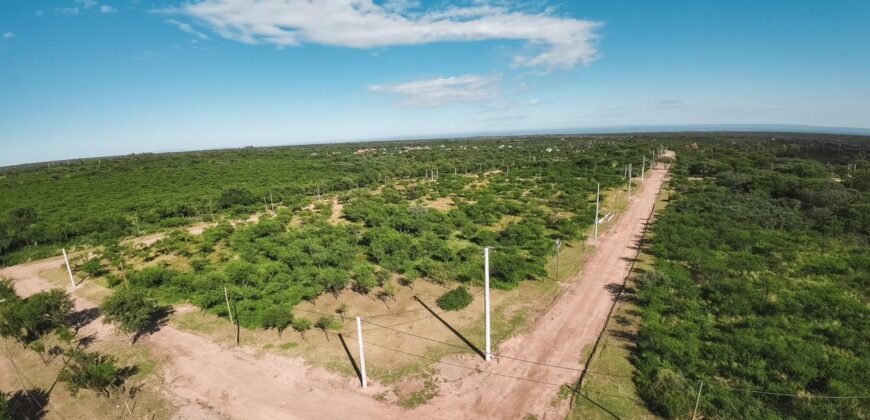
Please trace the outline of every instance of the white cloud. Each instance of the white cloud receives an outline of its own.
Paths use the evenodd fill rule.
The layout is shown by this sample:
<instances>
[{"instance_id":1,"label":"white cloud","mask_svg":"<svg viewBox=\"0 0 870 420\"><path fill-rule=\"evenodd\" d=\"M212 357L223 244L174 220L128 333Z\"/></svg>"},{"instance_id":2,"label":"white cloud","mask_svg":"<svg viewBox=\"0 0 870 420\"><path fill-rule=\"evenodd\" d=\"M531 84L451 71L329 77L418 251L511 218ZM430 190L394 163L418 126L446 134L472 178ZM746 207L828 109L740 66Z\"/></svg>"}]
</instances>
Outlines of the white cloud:
<instances>
[{"instance_id":1,"label":"white cloud","mask_svg":"<svg viewBox=\"0 0 870 420\"><path fill-rule=\"evenodd\" d=\"M106 5L102 5L100 8L100 12L103 13L113 13L117 11L114 7Z\"/></svg>"},{"instance_id":2,"label":"white cloud","mask_svg":"<svg viewBox=\"0 0 870 420\"><path fill-rule=\"evenodd\" d=\"M54 9L55 13L59 13L66 14L75 15L79 14L79 8L75 7L67 7L63 8L58 8Z\"/></svg>"},{"instance_id":3,"label":"white cloud","mask_svg":"<svg viewBox=\"0 0 870 420\"><path fill-rule=\"evenodd\" d=\"M501 75L465 75L463 76L430 79L410 82L401 84L385 85L373 85L368 87L371 92L396 94L402 97L399 105L414 107L430 107L450 105L460 103L486 102L496 99L500 94L499 82L501 81Z\"/></svg>"},{"instance_id":4,"label":"white cloud","mask_svg":"<svg viewBox=\"0 0 870 420\"><path fill-rule=\"evenodd\" d=\"M13 39L15 36L15 34L11 32L4 32L2 36L2 40L5 41Z\"/></svg>"},{"instance_id":5,"label":"white cloud","mask_svg":"<svg viewBox=\"0 0 870 420\"><path fill-rule=\"evenodd\" d=\"M194 28L189 24L177 21L178 20L169 19L165 21L165 22L173 25L184 32L191 34L195 36L200 39L210 39L207 35L199 31Z\"/></svg>"},{"instance_id":6,"label":"white cloud","mask_svg":"<svg viewBox=\"0 0 870 420\"><path fill-rule=\"evenodd\" d=\"M541 103L540 99L535 98L528 101L527 104L530 105L535 106L533 105L538 105Z\"/></svg>"},{"instance_id":7,"label":"white cloud","mask_svg":"<svg viewBox=\"0 0 870 420\"><path fill-rule=\"evenodd\" d=\"M418 45L442 42L465 42L489 40L504 40L523 41L527 43L526 53L514 57L515 65L548 68L570 68L580 64L589 64L597 58L596 31L602 23L557 16L550 11L534 12L519 10L514 1L504 1L493 3L480 0L469 6L457 6L421 11L417 1L396 0L377 5L373 0L339 0L321 1L299 0L200 0L161 12L185 15L200 21L225 38L251 44L272 44L280 46L296 46L306 44L317 44L358 48L372 48L405 45Z\"/></svg>"}]
</instances>

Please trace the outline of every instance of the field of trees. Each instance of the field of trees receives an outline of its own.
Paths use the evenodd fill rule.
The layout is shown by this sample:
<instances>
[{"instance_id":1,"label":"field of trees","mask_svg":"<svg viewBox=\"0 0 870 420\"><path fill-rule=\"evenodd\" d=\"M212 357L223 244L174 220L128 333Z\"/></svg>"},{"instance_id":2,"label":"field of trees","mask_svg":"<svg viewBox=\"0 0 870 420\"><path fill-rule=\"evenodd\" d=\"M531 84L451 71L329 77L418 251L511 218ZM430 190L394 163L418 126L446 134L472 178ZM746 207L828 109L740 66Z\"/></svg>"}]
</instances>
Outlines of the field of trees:
<instances>
[{"instance_id":1,"label":"field of trees","mask_svg":"<svg viewBox=\"0 0 870 420\"><path fill-rule=\"evenodd\" d=\"M786 141L767 138L722 142L702 141L676 148L678 158L672 182L675 190L665 212L658 218L650 252L656 257L655 270L639 276L637 296L643 319L635 348L636 383L640 395L655 413L670 418L689 418L701 387L698 412L712 418L866 418L870 413L870 282L870 170L866 161L870 146L864 139L849 141Z\"/></svg>"},{"instance_id":2,"label":"field of trees","mask_svg":"<svg viewBox=\"0 0 870 420\"><path fill-rule=\"evenodd\" d=\"M632 163L636 177L660 146L654 140L600 139L579 140L548 137L313 146L272 149L248 149L77 161L4 172L0 181L5 217L0 223L3 262L9 264L40 256L57 255L60 246L97 247L93 254L75 260L76 271L115 287L124 284L165 305L187 301L222 316L228 316L227 295L231 298L241 326L303 330L317 320L289 320L286 315L296 303L327 293L338 294L347 288L389 301L398 286L423 279L441 284L479 282L483 246L493 246L493 287L511 289L522 281L546 276L545 265L554 252L553 240L582 240L593 219L596 182L604 190L625 185L625 166ZM141 247L122 238L193 223L208 223L201 236L176 228L152 246ZM241 222L252 213L258 213L256 223Z\"/></svg>"},{"instance_id":3,"label":"field of trees","mask_svg":"<svg viewBox=\"0 0 870 420\"><path fill-rule=\"evenodd\" d=\"M164 322L174 304L189 303L242 327L305 334L309 329L332 330L349 309L343 304L332 314L299 315L294 309L299 303L345 293L390 303L401 287L413 288L415 282L437 283L446 293L434 301L444 311L461 311L475 299L470 291L481 283L482 247L492 245L492 285L505 291L547 277L557 238L568 244L585 240L593 221L596 183L606 196L625 187L628 163L637 177L661 147L676 151L668 204L655 223L650 248L654 269L635 277L640 325L631 345L636 391L651 412L667 418L689 418L698 400L700 414L714 418L867 418L870 399L844 398L870 395L870 252L870 170L866 164L870 146L862 140L807 136L781 140L759 135L685 134L606 137L547 137L375 143L213 151L82 160L0 170L0 267L59 254L62 247L72 252L75 277L113 289L99 306L104 320L129 337L128 345ZM82 344L70 295L55 289L21 299L6 281L0 282L0 335L58 367L58 379L74 397L83 388L108 397L124 387L137 368ZM37 397L20 393L0 396L0 418L7 407L30 407Z\"/></svg>"}]
</instances>

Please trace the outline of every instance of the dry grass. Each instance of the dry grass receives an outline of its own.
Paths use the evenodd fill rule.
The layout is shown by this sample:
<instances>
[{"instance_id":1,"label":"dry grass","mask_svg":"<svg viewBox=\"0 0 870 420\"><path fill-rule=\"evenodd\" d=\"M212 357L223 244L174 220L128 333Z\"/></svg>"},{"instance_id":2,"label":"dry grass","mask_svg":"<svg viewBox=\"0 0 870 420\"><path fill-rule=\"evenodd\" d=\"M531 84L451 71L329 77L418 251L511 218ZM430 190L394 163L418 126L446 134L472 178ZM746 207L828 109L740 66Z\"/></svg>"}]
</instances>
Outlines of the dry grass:
<instances>
[{"instance_id":1,"label":"dry grass","mask_svg":"<svg viewBox=\"0 0 870 420\"><path fill-rule=\"evenodd\" d=\"M39 389L47 392L51 390L44 419L72 419L117 418L128 417L127 406L135 418L160 419L169 419L174 410L162 396L159 371L159 363L146 347L140 346L131 347L126 339L123 343L107 342L96 342L91 345L91 349L117 356L119 366L135 365L140 370L125 383L128 390L135 386L142 386L135 394L134 398L123 392L109 398L101 397L89 390L81 390L77 396L71 396L64 384L58 383L52 388L58 374L62 368L62 359L56 356L45 365L36 352L22 348L20 344L4 339L0 339L3 343L3 356L0 360L0 390L7 392L17 391L23 389L21 381L16 373L16 366L27 388L33 391Z\"/></svg>"},{"instance_id":2,"label":"dry grass","mask_svg":"<svg viewBox=\"0 0 870 420\"><path fill-rule=\"evenodd\" d=\"M448 211L455 207L455 201L450 197L443 197L433 200L426 200L422 201L422 205L441 211Z\"/></svg>"}]
</instances>

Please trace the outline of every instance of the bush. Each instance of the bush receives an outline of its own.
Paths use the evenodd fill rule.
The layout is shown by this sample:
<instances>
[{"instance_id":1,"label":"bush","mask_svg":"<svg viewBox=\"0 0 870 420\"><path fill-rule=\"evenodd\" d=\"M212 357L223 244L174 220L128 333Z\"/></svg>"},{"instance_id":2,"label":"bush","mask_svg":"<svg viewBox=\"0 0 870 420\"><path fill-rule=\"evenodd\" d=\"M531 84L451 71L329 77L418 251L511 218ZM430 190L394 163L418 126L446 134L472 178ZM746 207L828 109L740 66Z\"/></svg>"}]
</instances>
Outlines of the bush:
<instances>
[{"instance_id":1,"label":"bush","mask_svg":"<svg viewBox=\"0 0 870 420\"><path fill-rule=\"evenodd\" d=\"M112 390L124 383L126 369L119 369L116 365L116 359L112 356L96 352L91 352L80 349L70 349L66 354L70 362L63 369L58 378L60 382L65 382L72 396L76 396L80 389L89 389L104 397L109 397Z\"/></svg>"},{"instance_id":2,"label":"bush","mask_svg":"<svg viewBox=\"0 0 870 420\"><path fill-rule=\"evenodd\" d=\"M146 296L144 292L138 289L130 289L124 288L119 290L104 300L100 306L106 320L115 325L124 332L130 335L133 343L143 332L157 324L166 316L168 311Z\"/></svg>"},{"instance_id":3,"label":"bush","mask_svg":"<svg viewBox=\"0 0 870 420\"><path fill-rule=\"evenodd\" d=\"M473 301L473 297L464 285L460 285L460 286L447 292L436 300L436 304L442 309L448 311L458 311L465 308Z\"/></svg>"}]
</instances>

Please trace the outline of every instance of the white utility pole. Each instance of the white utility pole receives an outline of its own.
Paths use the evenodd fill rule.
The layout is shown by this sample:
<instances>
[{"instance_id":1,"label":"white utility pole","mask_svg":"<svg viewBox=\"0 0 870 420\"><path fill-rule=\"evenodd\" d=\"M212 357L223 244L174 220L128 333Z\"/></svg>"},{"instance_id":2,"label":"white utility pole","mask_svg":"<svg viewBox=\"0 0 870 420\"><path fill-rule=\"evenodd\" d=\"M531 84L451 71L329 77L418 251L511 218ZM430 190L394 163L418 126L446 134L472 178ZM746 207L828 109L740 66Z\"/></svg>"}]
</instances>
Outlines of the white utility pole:
<instances>
[{"instance_id":1,"label":"white utility pole","mask_svg":"<svg viewBox=\"0 0 870 420\"><path fill-rule=\"evenodd\" d=\"M275 212L275 208L273 198L271 190L269 193L269 198L273 214Z\"/></svg>"},{"instance_id":2,"label":"white utility pole","mask_svg":"<svg viewBox=\"0 0 870 420\"><path fill-rule=\"evenodd\" d=\"M641 183L645 182L644 181L645 166L645 162L646 160L644 155L643 159L641 177Z\"/></svg>"},{"instance_id":3,"label":"white utility pole","mask_svg":"<svg viewBox=\"0 0 870 420\"><path fill-rule=\"evenodd\" d=\"M561 242L559 238L558 237L555 241L556 257L556 265L555 269L556 273L556 280L558 283L559 279L559 256L561 248Z\"/></svg>"},{"instance_id":4,"label":"white utility pole","mask_svg":"<svg viewBox=\"0 0 870 420\"><path fill-rule=\"evenodd\" d=\"M629 164L628 167L628 199L630 199L631 193L632 175L632 171L631 164Z\"/></svg>"},{"instance_id":5,"label":"white utility pole","mask_svg":"<svg viewBox=\"0 0 870 420\"><path fill-rule=\"evenodd\" d=\"M600 183L597 184L596 203L595 215L594 226L594 239L597 239L598 235L599 216L600 204Z\"/></svg>"},{"instance_id":6,"label":"white utility pole","mask_svg":"<svg viewBox=\"0 0 870 420\"><path fill-rule=\"evenodd\" d=\"M484 247L485 273L485 361L491 361L491 337L490 314L490 287L489 252L491 247Z\"/></svg>"},{"instance_id":7,"label":"white utility pole","mask_svg":"<svg viewBox=\"0 0 870 420\"><path fill-rule=\"evenodd\" d=\"M63 248L62 250L65 262L72 288L75 288L75 284L69 261L67 254Z\"/></svg>"},{"instance_id":8,"label":"white utility pole","mask_svg":"<svg viewBox=\"0 0 870 420\"><path fill-rule=\"evenodd\" d=\"M363 340L362 329L362 321L361 317L356 317L357 325L357 331L359 350L360 369L362 386L363 388L367 388L367 378L365 360Z\"/></svg>"}]
</instances>

